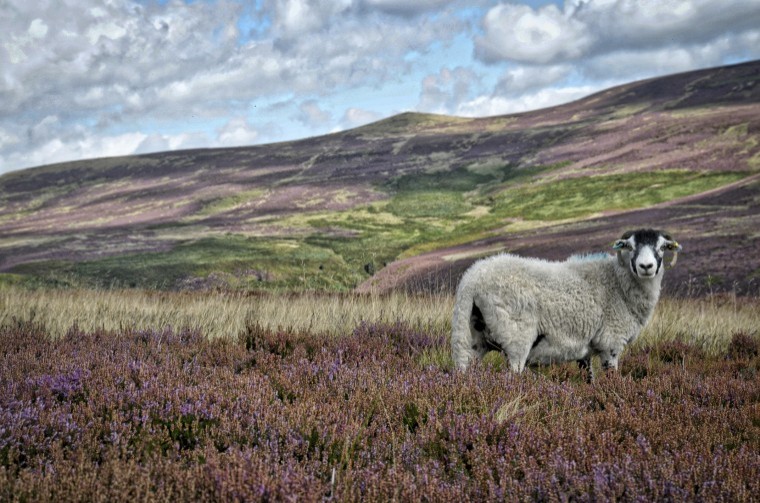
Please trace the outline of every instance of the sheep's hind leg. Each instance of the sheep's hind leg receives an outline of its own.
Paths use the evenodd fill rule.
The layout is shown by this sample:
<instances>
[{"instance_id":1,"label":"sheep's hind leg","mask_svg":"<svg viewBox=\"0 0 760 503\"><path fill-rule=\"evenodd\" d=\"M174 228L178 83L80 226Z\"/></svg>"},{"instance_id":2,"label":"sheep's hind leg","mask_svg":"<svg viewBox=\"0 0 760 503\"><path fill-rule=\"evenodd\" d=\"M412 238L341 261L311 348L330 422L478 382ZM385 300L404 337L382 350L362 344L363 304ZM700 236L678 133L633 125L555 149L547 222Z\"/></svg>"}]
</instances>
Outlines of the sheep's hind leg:
<instances>
[{"instance_id":1,"label":"sheep's hind leg","mask_svg":"<svg viewBox=\"0 0 760 503\"><path fill-rule=\"evenodd\" d=\"M521 373L524 369L533 344L533 338L526 339L524 334L533 333L535 328L527 325L513 322L504 323L504 332L494 334L494 340L502 350L506 356L509 362L511 370L516 373Z\"/></svg>"},{"instance_id":2,"label":"sheep's hind leg","mask_svg":"<svg viewBox=\"0 0 760 503\"><path fill-rule=\"evenodd\" d=\"M473 303L470 319L471 347L472 355L478 359L482 359L488 351L495 349L491 341L491 333L485 321L482 313L478 306Z\"/></svg>"},{"instance_id":3,"label":"sheep's hind leg","mask_svg":"<svg viewBox=\"0 0 760 503\"><path fill-rule=\"evenodd\" d=\"M523 345L509 344L504 351L509 361L512 371L516 373L520 373L524 370L530 349L530 347L524 347Z\"/></svg>"},{"instance_id":4,"label":"sheep's hind leg","mask_svg":"<svg viewBox=\"0 0 760 503\"><path fill-rule=\"evenodd\" d=\"M534 325L523 320L516 320L510 316L510 312L497 302L485 301L474 306L472 313L471 324L473 331L482 334L483 339L478 348L481 357L490 350L502 351L506 356L513 372L521 373L525 367L535 337L526 338L526 334L532 334L536 333Z\"/></svg>"},{"instance_id":5,"label":"sheep's hind leg","mask_svg":"<svg viewBox=\"0 0 760 503\"><path fill-rule=\"evenodd\" d=\"M480 359L488 352L487 340L490 333L479 308L474 303L462 308L455 308L452 331L452 357L456 366L461 370L466 370L474 360Z\"/></svg>"}]
</instances>

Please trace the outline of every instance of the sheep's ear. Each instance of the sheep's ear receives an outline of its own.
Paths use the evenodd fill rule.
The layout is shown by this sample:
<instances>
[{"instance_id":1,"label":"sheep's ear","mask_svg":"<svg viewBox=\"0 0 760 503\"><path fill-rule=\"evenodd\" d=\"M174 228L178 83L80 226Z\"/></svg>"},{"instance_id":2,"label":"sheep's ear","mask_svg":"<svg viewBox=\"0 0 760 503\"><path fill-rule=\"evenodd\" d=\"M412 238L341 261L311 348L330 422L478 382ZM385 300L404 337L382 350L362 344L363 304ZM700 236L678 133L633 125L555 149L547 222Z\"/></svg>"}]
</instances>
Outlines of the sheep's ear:
<instances>
[{"instance_id":1,"label":"sheep's ear","mask_svg":"<svg viewBox=\"0 0 760 503\"><path fill-rule=\"evenodd\" d=\"M668 236L665 238L669 240L665 244L666 249L672 252L672 257L668 265L669 268L673 268L677 262L678 254L682 249L682 246L677 242Z\"/></svg>"},{"instance_id":2,"label":"sheep's ear","mask_svg":"<svg viewBox=\"0 0 760 503\"><path fill-rule=\"evenodd\" d=\"M674 250L673 255L668 265L668 268L673 268L676 264L678 256L678 252Z\"/></svg>"},{"instance_id":3,"label":"sheep's ear","mask_svg":"<svg viewBox=\"0 0 760 503\"><path fill-rule=\"evenodd\" d=\"M670 251L674 251L672 252L676 253L682 250L682 246L677 242L675 240L671 240L666 243L666 248Z\"/></svg>"},{"instance_id":4,"label":"sheep's ear","mask_svg":"<svg viewBox=\"0 0 760 503\"><path fill-rule=\"evenodd\" d=\"M615 250L631 249L630 243L625 239L619 239L614 242L613 241L612 248Z\"/></svg>"}]
</instances>

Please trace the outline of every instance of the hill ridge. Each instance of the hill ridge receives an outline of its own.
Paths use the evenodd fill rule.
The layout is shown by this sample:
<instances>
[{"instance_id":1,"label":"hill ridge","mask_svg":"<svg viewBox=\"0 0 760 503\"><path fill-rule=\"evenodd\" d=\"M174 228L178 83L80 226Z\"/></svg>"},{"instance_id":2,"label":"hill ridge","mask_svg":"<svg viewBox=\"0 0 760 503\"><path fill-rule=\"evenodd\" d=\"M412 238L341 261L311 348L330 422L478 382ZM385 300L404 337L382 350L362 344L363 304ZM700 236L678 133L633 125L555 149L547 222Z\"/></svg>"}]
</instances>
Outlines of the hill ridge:
<instances>
[{"instance_id":1,"label":"hill ridge","mask_svg":"<svg viewBox=\"0 0 760 503\"><path fill-rule=\"evenodd\" d=\"M6 174L0 180L0 280L76 286L134 286L168 288L295 289L345 290L374 283L393 269L384 267L401 257L462 246L485 239L501 239L507 248L553 258L566 248L538 238L538 230L560 237L579 225L587 230L576 251L594 249L622 230L611 223L668 224L681 241L736 238L738 250L752 250L757 244L757 185L754 176L760 169L760 61L628 83L550 109L483 118L467 118L407 112L343 132L270 145L168 152L63 163ZM672 273L679 289L693 277L711 276L708 287L752 289L760 267L752 258L740 267L721 265L711 274L708 251L697 251L695 263ZM432 271L428 284L416 273L397 278L392 287L432 289L442 276L457 277L467 260ZM734 189L734 199L713 204L716 189L750 177ZM667 212L661 203L679 200ZM412 273L414 260L404 259Z\"/></svg>"}]
</instances>

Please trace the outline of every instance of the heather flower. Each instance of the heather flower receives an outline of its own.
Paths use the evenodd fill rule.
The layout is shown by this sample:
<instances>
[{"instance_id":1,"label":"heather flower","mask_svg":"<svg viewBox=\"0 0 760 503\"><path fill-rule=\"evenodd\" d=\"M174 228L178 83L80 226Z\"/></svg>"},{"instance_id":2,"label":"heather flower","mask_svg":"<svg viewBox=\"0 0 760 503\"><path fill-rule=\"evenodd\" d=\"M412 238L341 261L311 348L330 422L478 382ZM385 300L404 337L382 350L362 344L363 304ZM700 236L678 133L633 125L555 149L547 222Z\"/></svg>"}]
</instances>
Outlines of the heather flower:
<instances>
[{"instance_id":1,"label":"heather flower","mask_svg":"<svg viewBox=\"0 0 760 503\"><path fill-rule=\"evenodd\" d=\"M760 343L757 339L744 332L738 332L733 335L727 351L728 358L733 359L745 359L756 358L760 352Z\"/></svg>"}]
</instances>

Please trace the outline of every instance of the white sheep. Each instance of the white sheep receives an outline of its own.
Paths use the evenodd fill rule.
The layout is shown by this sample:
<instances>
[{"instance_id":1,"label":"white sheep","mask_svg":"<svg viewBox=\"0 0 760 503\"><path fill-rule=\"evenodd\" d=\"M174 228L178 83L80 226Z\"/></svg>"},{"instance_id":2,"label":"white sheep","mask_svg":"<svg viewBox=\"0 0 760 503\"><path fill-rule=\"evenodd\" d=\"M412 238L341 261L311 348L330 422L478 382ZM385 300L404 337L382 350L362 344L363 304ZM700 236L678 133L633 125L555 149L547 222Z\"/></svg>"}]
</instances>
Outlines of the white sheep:
<instances>
[{"instance_id":1,"label":"white sheep","mask_svg":"<svg viewBox=\"0 0 760 503\"><path fill-rule=\"evenodd\" d=\"M625 346L637 338L650 319L659 298L663 273L663 257L666 251L673 251L670 266L674 265L681 246L666 233L650 229L628 231L612 245L618 255L599 254L587 257L572 257L561 263L506 254L497 255L475 262L463 275L457 290L453 316L451 342L453 359L458 368L465 370L475 357L482 358L490 349L504 352L513 371L520 373L527 364L549 364L576 360L580 367L588 370L588 380L592 380L591 357L599 355L604 369L617 369L618 359Z\"/></svg>"}]
</instances>

